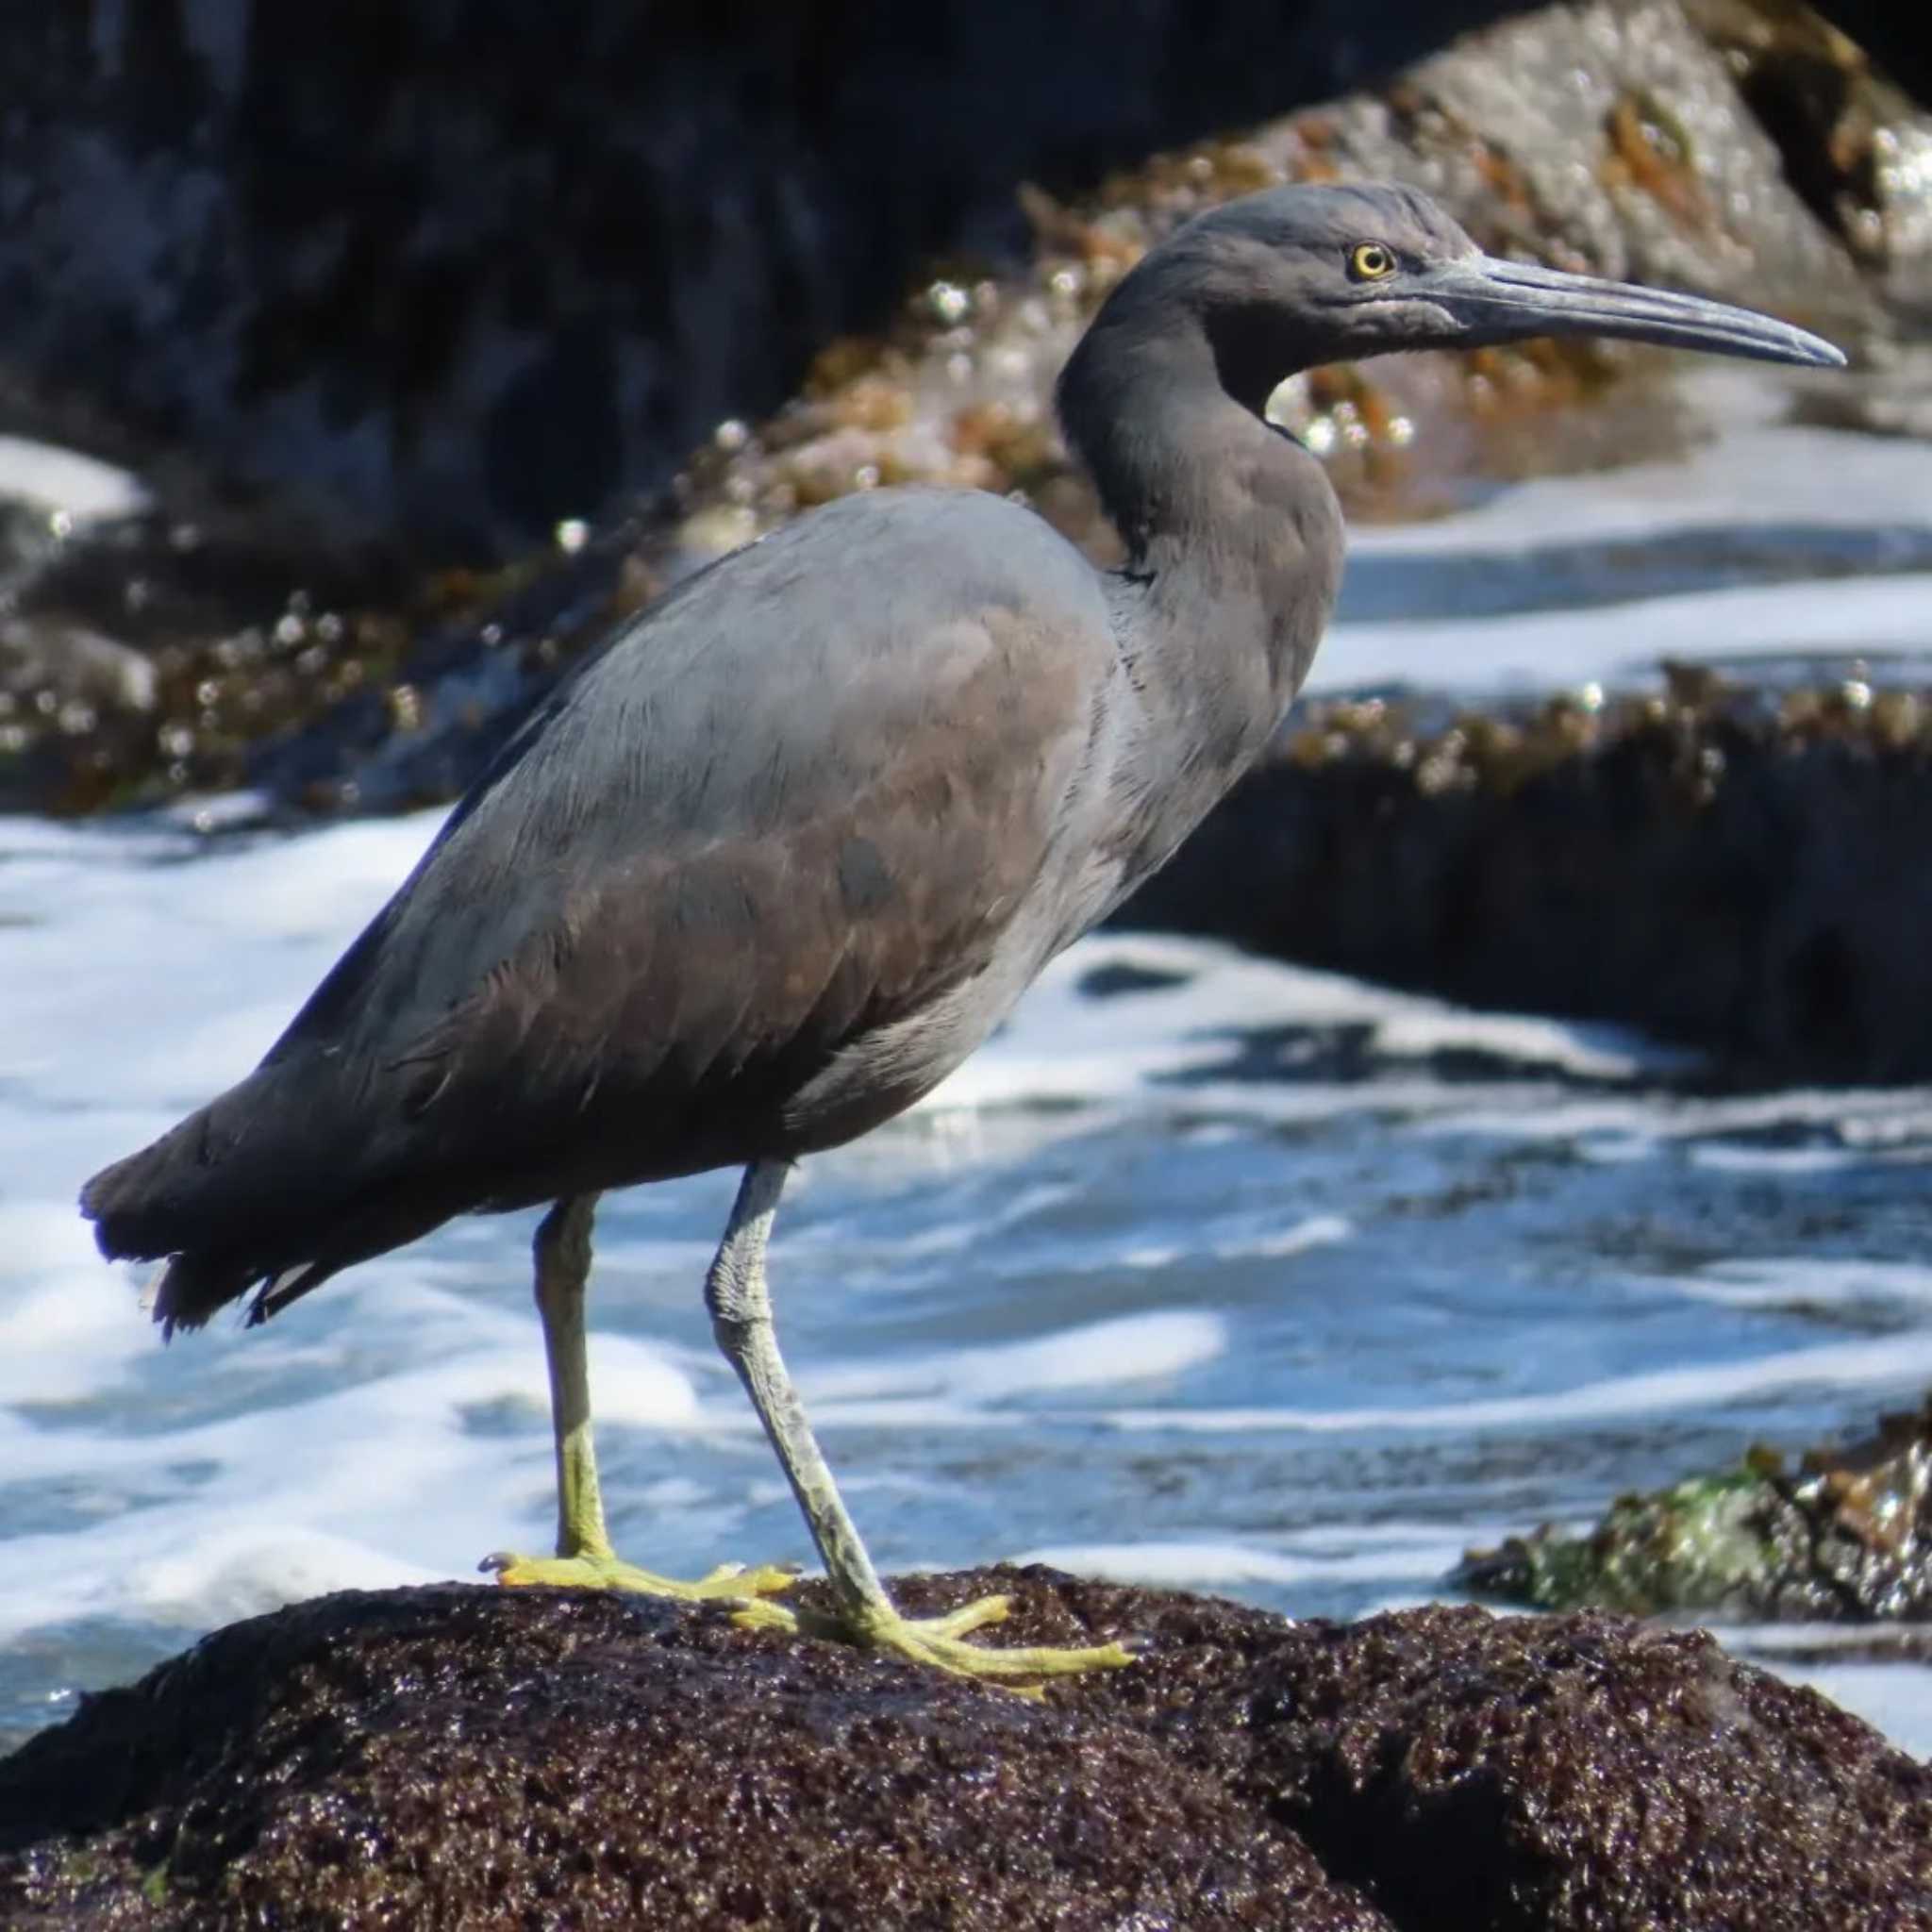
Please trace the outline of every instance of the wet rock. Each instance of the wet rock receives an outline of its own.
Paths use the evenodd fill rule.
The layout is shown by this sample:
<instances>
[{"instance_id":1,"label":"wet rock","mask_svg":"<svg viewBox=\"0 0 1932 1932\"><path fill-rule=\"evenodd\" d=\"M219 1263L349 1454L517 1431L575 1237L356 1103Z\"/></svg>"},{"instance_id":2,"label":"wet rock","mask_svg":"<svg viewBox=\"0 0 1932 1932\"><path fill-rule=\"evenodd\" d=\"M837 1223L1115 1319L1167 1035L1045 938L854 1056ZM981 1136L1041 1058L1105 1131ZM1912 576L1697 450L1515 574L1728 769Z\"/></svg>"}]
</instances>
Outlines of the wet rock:
<instances>
[{"instance_id":1,"label":"wet rock","mask_svg":"<svg viewBox=\"0 0 1932 1932\"><path fill-rule=\"evenodd\" d=\"M0 1911L10 1924L164 1927L291 1924L956 1926L1393 1928L1709 1926L1875 1928L1932 1923L1932 1774L1822 1699L1729 1659L1702 1633L1659 1633L1607 1616L1499 1621L1473 1608L1409 1611L1348 1626L1290 1623L1221 1602L1093 1585L1034 1570L906 1580L905 1602L930 1610L994 1586L1015 1593L1017 1640L1067 1641L1130 1633L1145 1653L1134 1669L1059 1688L1037 1706L827 1645L745 1637L718 1615L611 1597L458 1589L340 1595L232 1627L0 1762Z\"/></svg>"},{"instance_id":2,"label":"wet rock","mask_svg":"<svg viewBox=\"0 0 1932 1932\"><path fill-rule=\"evenodd\" d=\"M413 0L326 21L260 0L201 0L135 8L91 0L57 8L11 8L0 25L0 68L13 77L5 129L6 221L0 227L0 345L19 422L125 459L168 445L254 481L287 485L353 527L514 554L561 517L596 513L615 490L653 485L721 418L773 408L829 335L874 322L919 255L1010 240L1012 189L1028 178L1072 188L1148 151L1359 86L1513 8L1504 0L1197 0L1138 7L1130 25L1099 0L1060 0L1051 8L950 0L923 8L915 30L894 15L822 4L757 8L724 27L706 13L592 0L561 13L466 0ZM1842 140L1845 116L1816 108L1843 61L1755 63L1798 141ZM1912 11L1880 0L1835 0L1831 16L1901 62L1907 86L1932 73ZM1791 8L1762 4L1757 38L1792 40Z\"/></svg>"},{"instance_id":3,"label":"wet rock","mask_svg":"<svg viewBox=\"0 0 1932 1932\"><path fill-rule=\"evenodd\" d=\"M1932 1397L1918 1411L1884 1416L1873 1435L1853 1444L1807 1450L1793 1472L1774 1450L1754 1449L1734 1471L1687 1480L1653 1494L1619 1497L1597 1528L1578 1539L1546 1526L1489 1551L1472 1551L1454 1579L1457 1587L1542 1607L1568 1608L1588 1605L1639 1612L1718 1610L1754 1620L1932 1619Z\"/></svg>"},{"instance_id":4,"label":"wet rock","mask_svg":"<svg viewBox=\"0 0 1932 1932\"><path fill-rule=\"evenodd\" d=\"M1840 237L1862 262L1893 278L1892 292L1924 311L1932 297L1932 129L1903 92L1872 68L1862 49L1824 20L1799 6L1757 0L1686 0L1688 18L1727 62L1744 100L1783 158L1788 176L1813 213Z\"/></svg>"},{"instance_id":5,"label":"wet rock","mask_svg":"<svg viewBox=\"0 0 1932 1932\"><path fill-rule=\"evenodd\" d=\"M1734 688L1707 670L1685 668L1657 691L1603 703L1594 693L1475 715L1380 698L1314 706L1298 714L1274 750L1120 915L1121 923L1220 937L1264 953L1432 992L1474 1006L1623 1021L1713 1051L1735 1078L1916 1081L1932 1074L1932 1016L1919 991L1917 962L1932 955L1932 874L1923 861L1932 829L1932 702L1853 678L1824 686Z\"/></svg>"},{"instance_id":6,"label":"wet rock","mask_svg":"<svg viewBox=\"0 0 1932 1932\"><path fill-rule=\"evenodd\" d=\"M810 1L732 15L594 0L563 10L472 0L410 0L325 18L261 0L187 0L153 8L84 1L0 18L0 70L10 75L0 238L0 347L18 422L125 459L169 445L255 482L289 486L353 529L515 555L560 518L596 512L616 489L652 486L722 417L775 407L820 343L882 314L916 255L1009 235L1016 181L1077 180L1153 147L1337 91L1503 8L1500 0L1321 0L1291 9L1246 0L1141 6L1130 27L1102 0L1065 0L1052 8L935 0L917 18Z\"/></svg>"},{"instance_id":7,"label":"wet rock","mask_svg":"<svg viewBox=\"0 0 1932 1932\"><path fill-rule=\"evenodd\" d=\"M833 495L906 480L1019 491L1098 558L1113 541L1059 443L1051 414L1051 383L1082 327L1118 279L1181 221L1236 195L1291 181L1385 178L1413 183L1441 201L1488 249L1763 306L1855 341L1889 344L1895 314L1881 273L1932 263L1932 172L1874 156L1932 154L1932 120L1867 67L1857 50L1807 10L1657 0L1602 0L1544 9L1467 37L1380 86L1148 160L1072 199L1025 191L1035 258L1024 270L965 261L941 266L913 292L882 338L838 342L820 356L802 393L764 424L727 423L679 476L685 514L674 539L697 556L730 547ZM1674 366L1659 352L1590 341L1388 358L1317 371L1282 386L1270 411L1322 456L1353 515L1384 520L1442 510L1506 477L1590 467L1674 449L1694 430L1664 384L1629 381ZM1831 56L1838 107L1771 133L1758 117L1762 76ZM1836 199L1814 211L1790 176L1807 139L1832 149Z\"/></svg>"},{"instance_id":8,"label":"wet rock","mask_svg":"<svg viewBox=\"0 0 1932 1932\"><path fill-rule=\"evenodd\" d=\"M600 411L627 449L606 484L574 486L550 507L579 512L648 479L667 438L685 461L667 490L591 536L574 519L509 572L409 574L410 524L394 494L425 488L452 515L491 481L489 435L463 455L456 425L487 397L461 371L476 356L509 382L511 338L546 358L571 332L555 310L553 280L582 235L547 218L492 253L483 228L432 247L494 177L425 169L353 276L388 275L375 311L337 299L355 222L277 242L284 266L246 299L302 310L242 332L275 342L275 377L184 418L205 458L259 432L272 467L324 432L344 438L341 482L384 528L382 543L345 539L324 508L327 462L305 467L306 497L236 519L179 504L36 553L0 596L50 635L95 635L155 658L152 703L73 704L62 665L0 650L0 808L80 811L245 785L295 810L391 809L459 791L558 669L658 589L812 505L852 491L913 480L1019 492L1102 560L1114 541L1052 425L1050 385L1080 328L1118 276L1180 220L1225 197L1282 180L1394 175L1437 193L1489 247L1768 304L1884 350L1897 288L1932 259L1932 175L1910 158L1932 147L1932 125L1811 13L1740 0L1603 0L1507 22L1416 64L1389 85L1162 155L1071 196L1025 191L1032 251L1004 186L1005 226L978 225L983 252L941 257L895 309L881 286L863 307L883 327L821 346L793 399L765 418L733 413L702 373L721 343L791 341L793 363L857 313L823 288L758 339L740 303L728 329L706 320L740 258L732 248L675 302L675 340L618 354ZM1658 454L1694 433L1653 351L1548 344L1324 370L1283 386L1274 413L1324 457L1353 513L1380 519L1444 509L1508 476ZM286 81L256 71L275 46L222 42L208 16L170 58L200 77L210 129L226 126L227 87L278 101ZM1793 387L1803 408L1907 425L1924 399L1886 363L1866 380ZM441 349L396 370L425 275L449 309ZM68 178L40 216L56 226L128 186L112 173ZM508 219L590 160L548 154L491 218ZM600 446L561 407L541 418L548 454L561 461ZM385 111L408 122L416 42L401 24ZM158 337L216 391L225 378L185 325ZM344 180L394 189L389 130ZM510 437L504 456L518 488L539 488L544 465ZM311 82L326 97L351 41L333 31ZM169 379L162 365L118 358L90 362L140 384ZM135 64L159 51L110 44L69 57ZM326 136L307 113L289 133L292 160ZM794 237L775 241L758 271L784 282ZM589 308L613 303L628 259L611 262ZM172 291L185 257L136 265ZM630 391L669 399L641 431ZM559 36L532 71L584 56ZM588 350L564 357L574 383L602 365ZM920 103L921 127L946 115L944 88ZM308 531L306 555L276 532L300 514ZM92 289L91 326L106 326L115 304ZM883 206L868 193L838 218L861 223ZM31 331L42 311L30 303L0 324ZM65 281L41 279L36 294L55 310ZM341 400L340 420L312 403L318 384ZM628 308L605 332L656 325ZM574 210L591 223L610 181ZM731 391L754 410L776 391ZM258 273L215 249L223 273ZM214 607L193 586L227 582Z\"/></svg>"},{"instance_id":9,"label":"wet rock","mask_svg":"<svg viewBox=\"0 0 1932 1932\"><path fill-rule=\"evenodd\" d=\"M343 545L311 521L287 518L259 504L239 508L203 503L96 520L0 562L0 812L31 808L71 816L245 783L253 749L341 708L344 752L355 743L348 702L358 696L391 706L404 644L435 628L445 578L420 581L393 549L379 544ZM303 803L292 786L282 802Z\"/></svg>"}]
</instances>

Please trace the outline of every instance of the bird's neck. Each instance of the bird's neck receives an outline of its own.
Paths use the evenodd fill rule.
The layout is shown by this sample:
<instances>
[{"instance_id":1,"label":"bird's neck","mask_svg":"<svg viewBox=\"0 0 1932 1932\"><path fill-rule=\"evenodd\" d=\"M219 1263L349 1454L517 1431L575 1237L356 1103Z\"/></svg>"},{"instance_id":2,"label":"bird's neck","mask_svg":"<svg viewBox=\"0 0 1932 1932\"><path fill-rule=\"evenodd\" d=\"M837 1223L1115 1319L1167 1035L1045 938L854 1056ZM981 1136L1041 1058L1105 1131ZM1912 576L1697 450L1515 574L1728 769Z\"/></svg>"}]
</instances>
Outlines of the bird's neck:
<instances>
[{"instance_id":1,"label":"bird's neck","mask_svg":"<svg viewBox=\"0 0 1932 1932\"><path fill-rule=\"evenodd\" d=\"M1204 327L1165 314L1158 329L1108 306L1070 359L1058 394L1062 423L1127 551L1118 607L1123 646L1141 687L1166 715L1158 721L1189 761L1230 784L1267 742L1306 675L1339 588L1342 545L1341 508L1322 467L1302 446L1262 420L1265 388L1221 366Z\"/></svg>"}]
</instances>

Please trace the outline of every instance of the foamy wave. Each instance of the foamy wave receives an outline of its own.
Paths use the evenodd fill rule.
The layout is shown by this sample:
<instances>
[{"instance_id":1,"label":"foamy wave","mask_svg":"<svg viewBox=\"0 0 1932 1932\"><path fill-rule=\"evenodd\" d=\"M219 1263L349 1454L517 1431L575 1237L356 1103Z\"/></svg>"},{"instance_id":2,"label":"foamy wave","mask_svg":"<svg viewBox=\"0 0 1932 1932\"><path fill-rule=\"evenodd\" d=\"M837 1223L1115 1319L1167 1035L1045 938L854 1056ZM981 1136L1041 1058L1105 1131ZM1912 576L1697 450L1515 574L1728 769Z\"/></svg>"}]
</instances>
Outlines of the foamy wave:
<instances>
[{"instance_id":1,"label":"foamy wave","mask_svg":"<svg viewBox=\"0 0 1932 1932\"><path fill-rule=\"evenodd\" d=\"M125 1577L125 1593L118 1608L169 1625L191 1626L235 1621L336 1590L401 1588L439 1580L435 1571L402 1561L352 1539L302 1528L275 1529L253 1523L198 1535L191 1548L136 1558Z\"/></svg>"},{"instance_id":2,"label":"foamy wave","mask_svg":"<svg viewBox=\"0 0 1932 1932\"><path fill-rule=\"evenodd\" d=\"M918 1399L929 1395L938 1399L935 1415L1041 1393L1174 1377L1220 1357L1228 1345L1227 1323L1221 1315L1196 1310L1167 1310L1107 1319L1029 1340L987 1347L960 1347L934 1357L814 1370L803 1377L816 1404L849 1419L861 1413L875 1419L890 1406L897 1415L923 1415Z\"/></svg>"},{"instance_id":3,"label":"foamy wave","mask_svg":"<svg viewBox=\"0 0 1932 1932\"><path fill-rule=\"evenodd\" d=\"M1263 1407L1114 1410L1106 1418L1119 1429L1185 1434L1447 1432L1538 1425L1569 1427L1690 1407L1720 1406L1802 1389L1896 1390L1912 1388L1932 1374L1932 1329L1871 1340L1800 1349L1735 1361L1644 1373L1546 1392L1457 1403L1322 1409Z\"/></svg>"},{"instance_id":4,"label":"foamy wave","mask_svg":"<svg viewBox=\"0 0 1932 1932\"><path fill-rule=\"evenodd\" d=\"M1627 683L1670 660L1710 662L1774 655L1924 655L1928 649L1926 612L1932 606L1932 574L1832 581L1828 594L1808 595L1790 586L1756 586L1657 597L1577 610L1335 625L1307 683L1311 695L1371 686L1406 685L1427 691L1541 691L1592 681Z\"/></svg>"},{"instance_id":5,"label":"foamy wave","mask_svg":"<svg viewBox=\"0 0 1932 1932\"><path fill-rule=\"evenodd\" d=\"M1374 1107L1471 1106L1471 1086L1417 1079L1406 1103L1396 1082L1203 1085L1200 1077L1226 1060L1231 1044L1245 1035L1286 1027L1366 1029L1370 1052L1392 1062L1424 1060L1449 1052L1481 1053L1528 1070L1606 1081L1678 1073L1697 1058L1613 1026L1517 1015L1474 1013L1430 998L1252 957L1214 942L1111 931L1091 936L1048 966L1007 1027L924 1103L929 1110L1059 1101L1103 1103L1148 1099L1180 1076L1194 1075L1183 1093L1165 1091L1167 1103L1230 1105L1276 1116ZM1096 998L1085 989L1096 974L1144 974L1146 983Z\"/></svg>"},{"instance_id":6,"label":"foamy wave","mask_svg":"<svg viewBox=\"0 0 1932 1932\"><path fill-rule=\"evenodd\" d=\"M1161 1588L1209 1589L1261 1584L1293 1587L1316 1580L1363 1582L1440 1579L1461 1556L1464 1539L1446 1539L1399 1547L1388 1544L1326 1556L1298 1555L1238 1541L1187 1541L1041 1545L1013 1557L1013 1562L1044 1564L1077 1574Z\"/></svg>"},{"instance_id":7,"label":"foamy wave","mask_svg":"<svg viewBox=\"0 0 1932 1932\"><path fill-rule=\"evenodd\" d=\"M1787 397L1751 370L1708 366L1680 377L1681 393L1724 431L1686 453L1619 468L1526 480L1469 509L1425 523L1352 530L1349 542L1354 556L1515 553L1559 544L1621 541L1696 530L1835 527L1864 533L1900 527L1932 528L1932 452L1918 439L1849 435L1789 422Z\"/></svg>"},{"instance_id":8,"label":"foamy wave","mask_svg":"<svg viewBox=\"0 0 1932 1932\"><path fill-rule=\"evenodd\" d=\"M1932 1304L1932 1266L1827 1257L1787 1257L1718 1261L1692 1276L1660 1278L1690 1298L1735 1307L1824 1307L1849 1303L1903 1306Z\"/></svg>"}]
</instances>

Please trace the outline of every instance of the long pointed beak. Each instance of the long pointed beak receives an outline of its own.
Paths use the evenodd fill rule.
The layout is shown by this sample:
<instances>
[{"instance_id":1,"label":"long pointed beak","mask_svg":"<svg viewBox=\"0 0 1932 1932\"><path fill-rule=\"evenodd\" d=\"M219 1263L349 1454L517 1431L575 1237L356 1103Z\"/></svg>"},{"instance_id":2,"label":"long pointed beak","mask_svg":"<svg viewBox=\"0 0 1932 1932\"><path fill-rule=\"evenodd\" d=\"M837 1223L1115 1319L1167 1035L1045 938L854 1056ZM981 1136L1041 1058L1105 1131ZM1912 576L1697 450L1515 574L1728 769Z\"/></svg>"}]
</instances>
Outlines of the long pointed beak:
<instances>
[{"instance_id":1,"label":"long pointed beak","mask_svg":"<svg viewBox=\"0 0 1932 1932\"><path fill-rule=\"evenodd\" d=\"M1536 265L1478 255L1441 266L1421 278L1414 291L1463 323L1473 341L1488 343L1547 336L1592 334L1776 362L1821 367L1844 367L1845 355L1822 338L1757 312L1698 297L1556 271Z\"/></svg>"}]
</instances>

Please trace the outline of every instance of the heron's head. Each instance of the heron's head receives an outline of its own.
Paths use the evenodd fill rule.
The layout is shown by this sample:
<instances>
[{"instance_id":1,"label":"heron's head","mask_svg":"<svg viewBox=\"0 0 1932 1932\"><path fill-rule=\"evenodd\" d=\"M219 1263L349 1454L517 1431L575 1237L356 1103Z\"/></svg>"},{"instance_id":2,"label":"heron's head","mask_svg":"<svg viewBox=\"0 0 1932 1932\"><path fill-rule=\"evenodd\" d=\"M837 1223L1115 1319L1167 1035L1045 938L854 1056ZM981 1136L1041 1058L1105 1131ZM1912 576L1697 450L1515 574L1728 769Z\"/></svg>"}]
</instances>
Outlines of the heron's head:
<instances>
[{"instance_id":1,"label":"heron's head","mask_svg":"<svg viewBox=\"0 0 1932 1932\"><path fill-rule=\"evenodd\" d=\"M1543 336L1593 334L1786 363L1841 367L1843 355L1820 338L1763 315L1712 301L1485 256L1456 222L1426 196L1409 188L1384 186L1289 186L1244 197L1196 218L1151 254L1137 273L1201 319L1230 392L1255 407L1283 375L1318 363L1408 349L1483 346Z\"/></svg>"}]
</instances>

